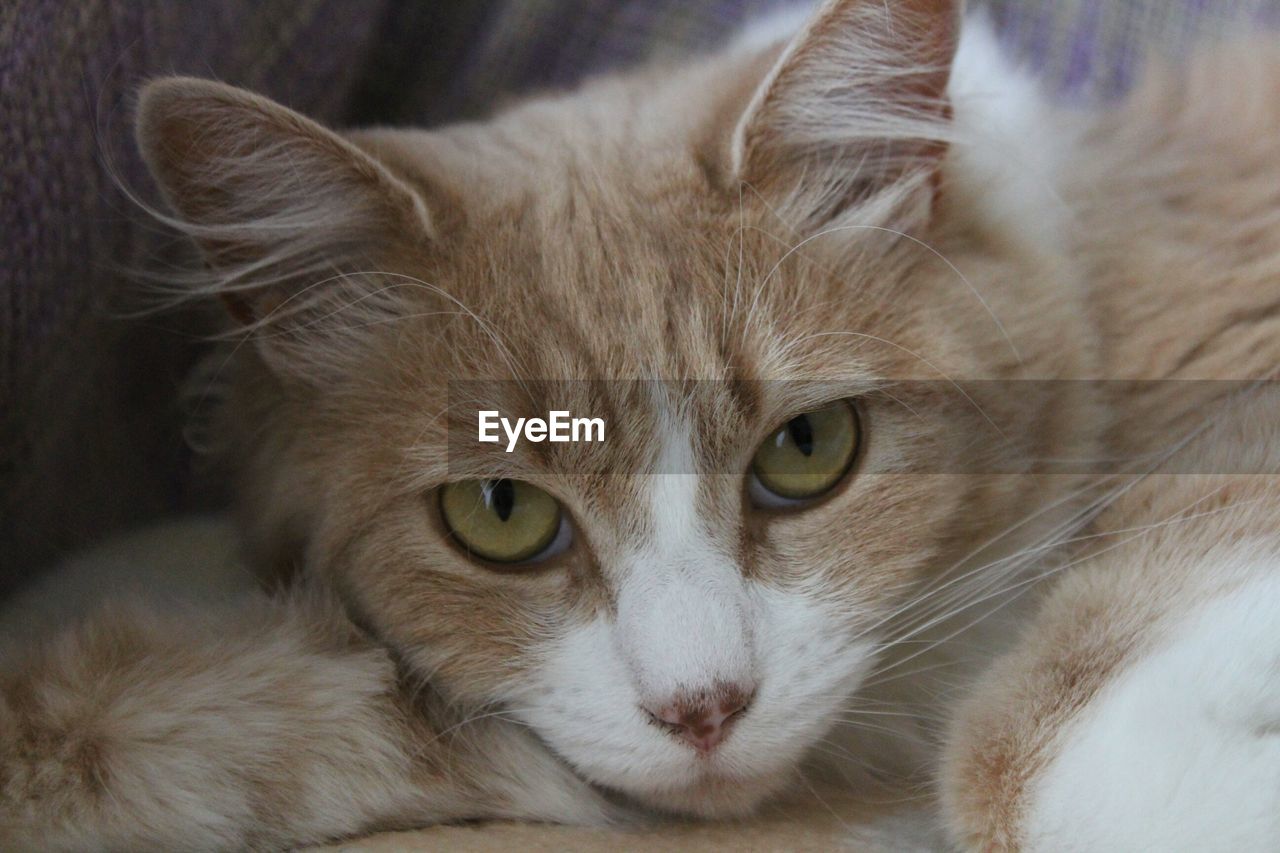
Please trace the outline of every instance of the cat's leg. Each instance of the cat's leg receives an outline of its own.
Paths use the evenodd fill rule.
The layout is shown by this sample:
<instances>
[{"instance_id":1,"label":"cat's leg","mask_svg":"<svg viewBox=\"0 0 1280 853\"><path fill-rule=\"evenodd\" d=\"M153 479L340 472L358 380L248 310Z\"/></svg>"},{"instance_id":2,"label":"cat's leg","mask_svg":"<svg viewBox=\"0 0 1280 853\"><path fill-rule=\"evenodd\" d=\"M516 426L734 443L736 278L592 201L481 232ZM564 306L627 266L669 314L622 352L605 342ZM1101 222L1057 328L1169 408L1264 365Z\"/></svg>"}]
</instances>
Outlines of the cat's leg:
<instances>
[{"instance_id":1,"label":"cat's leg","mask_svg":"<svg viewBox=\"0 0 1280 853\"><path fill-rule=\"evenodd\" d=\"M961 703L950 727L939 785L952 836L968 849L1064 851L1199 850L1280 850L1280 535L1280 389L1268 386L1216 404L1213 421L1168 459L1164 471L1120 487L1086 540L1092 550L1056 579L1013 650L996 661Z\"/></svg>"},{"instance_id":2,"label":"cat's leg","mask_svg":"<svg viewBox=\"0 0 1280 853\"><path fill-rule=\"evenodd\" d=\"M1280 573L1273 573L1220 597L1172 629L1169 636L1110 683L1061 733L1056 750L1027 790L1025 836L1028 849L1062 851L1272 851L1280 847Z\"/></svg>"},{"instance_id":3,"label":"cat's leg","mask_svg":"<svg viewBox=\"0 0 1280 853\"><path fill-rule=\"evenodd\" d=\"M275 848L341 837L378 828L411 826L458 818L504 816L580 822L602 821L607 809L599 797L521 730L493 717L466 723L448 715L439 699L407 695L386 652L365 640L328 603L258 599L235 608L165 614L129 607L107 611L20 655L0 658L0 849L148 849Z\"/></svg>"},{"instance_id":4,"label":"cat's leg","mask_svg":"<svg viewBox=\"0 0 1280 853\"><path fill-rule=\"evenodd\" d=\"M1017 650L997 662L972 691L952 727L942 777L942 796L953 836L967 849L1065 851L1191 850L1274 850L1280 842L1280 560L1268 539L1255 537L1245 522L1242 537L1216 529L1201 539L1215 543L1203 550L1192 537L1179 542L1178 524L1161 525L1152 542L1139 535L1129 544L1099 556L1063 581L1048 597ZM1217 508L1221 518L1233 518L1232 508ZM1260 504L1257 496L1242 503L1256 509Z\"/></svg>"}]
</instances>

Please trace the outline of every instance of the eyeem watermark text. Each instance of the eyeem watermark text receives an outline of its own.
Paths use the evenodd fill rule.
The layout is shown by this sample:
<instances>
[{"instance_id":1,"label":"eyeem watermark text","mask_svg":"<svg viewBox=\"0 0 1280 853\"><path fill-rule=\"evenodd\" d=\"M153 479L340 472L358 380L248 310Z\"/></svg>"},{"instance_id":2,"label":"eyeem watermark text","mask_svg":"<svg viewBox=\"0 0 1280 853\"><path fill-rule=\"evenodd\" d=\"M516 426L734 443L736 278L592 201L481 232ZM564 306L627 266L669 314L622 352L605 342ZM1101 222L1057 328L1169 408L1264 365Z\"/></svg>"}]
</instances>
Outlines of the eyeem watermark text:
<instances>
[{"instance_id":1,"label":"eyeem watermark text","mask_svg":"<svg viewBox=\"0 0 1280 853\"><path fill-rule=\"evenodd\" d=\"M575 442L603 442L605 438L605 423L604 418L572 417L570 412L565 410L549 410L547 418L518 418L513 422L509 419L501 416L497 410L479 410L478 415L478 440L483 443L500 443L499 427L506 438L506 452L512 452L521 437L535 443L549 441L554 443Z\"/></svg>"}]
</instances>

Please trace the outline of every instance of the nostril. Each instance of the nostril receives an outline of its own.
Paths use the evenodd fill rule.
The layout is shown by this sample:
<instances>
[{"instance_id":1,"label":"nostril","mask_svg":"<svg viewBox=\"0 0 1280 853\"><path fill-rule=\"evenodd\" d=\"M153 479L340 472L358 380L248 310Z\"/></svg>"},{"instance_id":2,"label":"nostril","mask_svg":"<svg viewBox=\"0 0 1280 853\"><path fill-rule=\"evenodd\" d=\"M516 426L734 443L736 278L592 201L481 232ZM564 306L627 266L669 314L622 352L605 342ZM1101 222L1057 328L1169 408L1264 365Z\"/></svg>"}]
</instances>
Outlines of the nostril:
<instances>
[{"instance_id":1,"label":"nostril","mask_svg":"<svg viewBox=\"0 0 1280 853\"><path fill-rule=\"evenodd\" d=\"M754 696L754 690L749 691L737 691L721 700L720 705L720 711L725 714L727 718L732 718L745 712L749 706Z\"/></svg>"},{"instance_id":2,"label":"nostril","mask_svg":"<svg viewBox=\"0 0 1280 853\"><path fill-rule=\"evenodd\" d=\"M676 713L668 708L659 709L642 708L649 717L650 721L659 727L667 730L673 733L680 733L684 728L683 724Z\"/></svg>"},{"instance_id":3,"label":"nostril","mask_svg":"<svg viewBox=\"0 0 1280 853\"><path fill-rule=\"evenodd\" d=\"M643 708L654 723L676 735L702 752L708 752L724 740L729 726L746 711L755 691L727 685L711 690L680 694L669 702Z\"/></svg>"}]
</instances>

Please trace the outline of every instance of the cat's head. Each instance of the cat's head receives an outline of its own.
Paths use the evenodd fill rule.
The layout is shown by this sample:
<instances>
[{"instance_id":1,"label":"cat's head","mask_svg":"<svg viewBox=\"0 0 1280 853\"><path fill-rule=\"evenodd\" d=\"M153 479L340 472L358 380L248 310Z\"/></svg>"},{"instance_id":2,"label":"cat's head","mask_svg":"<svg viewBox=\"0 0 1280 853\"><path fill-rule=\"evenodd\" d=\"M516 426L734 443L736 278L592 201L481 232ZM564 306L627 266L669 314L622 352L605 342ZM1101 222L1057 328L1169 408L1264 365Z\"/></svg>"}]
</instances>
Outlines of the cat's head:
<instances>
[{"instance_id":1,"label":"cat's head","mask_svg":"<svg viewBox=\"0 0 1280 853\"><path fill-rule=\"evenodd\" d=\"M979 434L1020 435L1019 451L1059 451L1079 429L1080 412L1048 399L973 401L949 380L1063 372L1034 330L1050 321L1071 334L1055 260L980 217L952 164L948 72L957 41L957 10L942 0L829 2L789 44L740 48L682 70L601 81L576 94L531 101L487 122L429 132L380 130L337 135L267 100L214 83L176 78L151 84L139 105L139 143L184 228L203 248L210 272L202 288L223 298L249 338L217 361L228 387L219 420L241 471L249 528L273 559L295 559L336 588L356 620L396 649L411 670L464 708L508 714L526 724L588 779L657 806L702 814L740 813L783 784L873 669L888 627L920 588L1029 499L1033 481L957 474L966 459L1002 444L974 441ZM606 419L603 443L477 443L477 410L524 418L559 410Z\"/></svg>"}]
</instances>

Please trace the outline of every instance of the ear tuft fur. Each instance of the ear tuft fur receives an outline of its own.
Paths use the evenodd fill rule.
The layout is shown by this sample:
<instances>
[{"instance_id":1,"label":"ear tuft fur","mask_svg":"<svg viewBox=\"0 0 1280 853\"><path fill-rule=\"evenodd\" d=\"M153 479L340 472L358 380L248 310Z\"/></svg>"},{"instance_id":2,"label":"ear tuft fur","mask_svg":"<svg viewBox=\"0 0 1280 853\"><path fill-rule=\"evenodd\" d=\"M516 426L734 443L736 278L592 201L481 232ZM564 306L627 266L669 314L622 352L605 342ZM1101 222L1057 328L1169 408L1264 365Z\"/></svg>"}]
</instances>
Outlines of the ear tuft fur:
<instances>
[{"instance_id":1,"label":"ear tuft fur","mask_svg":"<svg viewBox=\"0 0 1280 853\"><path fill-rule=\"evenodd\" d=\"M202 250L210 272L191 295L216 294L224 298L238 320L251 325L276 316L319 276L331 276L356 261L366 262L389 238L413 244L432 238L432 224L421 196L361 149L311 120L260 96L213 81L178 77L155 80L141 90L136 117L136 135L140 151L176 216L162 218L192 238ZM289 306L301 308L306 299Z\"/></svg>"},{"instance_id":2,"label":"ear tuft fur","mask_svg":"<svg viewBox=\"0 0 1280 853\"><path fill-rule=\"evenodd\" d=\"M813 16L788 47L756 93L738 125L732 143L732 168L737 177L773 197L798 224L812 228L829 221L854 205L874 203L863 219L893 221L931 197L934 177L950 134L950 108L945 94L959 34L959 4L953 0L902 0L891 4L876 0L830 0Z\"/></svg>"}]
</instances>

